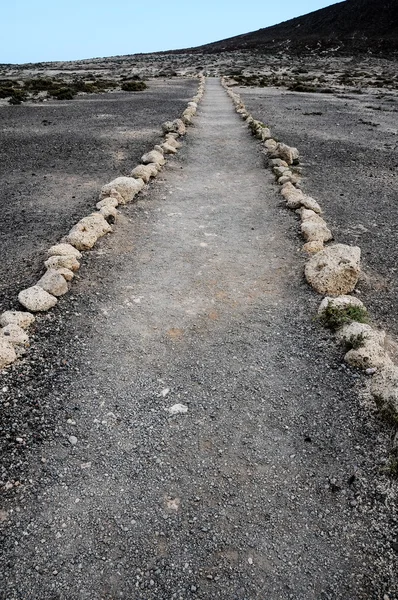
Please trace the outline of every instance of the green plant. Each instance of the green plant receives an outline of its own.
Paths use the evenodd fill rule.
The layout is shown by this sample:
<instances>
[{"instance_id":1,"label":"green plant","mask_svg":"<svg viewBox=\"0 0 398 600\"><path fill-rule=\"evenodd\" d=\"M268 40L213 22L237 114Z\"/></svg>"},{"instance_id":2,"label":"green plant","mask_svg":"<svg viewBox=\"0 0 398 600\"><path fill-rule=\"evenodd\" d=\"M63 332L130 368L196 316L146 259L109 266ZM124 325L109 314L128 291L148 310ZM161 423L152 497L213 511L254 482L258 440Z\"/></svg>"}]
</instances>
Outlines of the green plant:
<instances>
[{"instance_id":1,"label":"green plant","mask_svg":"<svg viewBox=\"0 0 398 600\"><path fill-rule=\"evenodd\" d=\"M23 90L18 89L14 89L10 98L8 102L12 105L19 105L21 104L28 99L28 94Z\"/></svg>"},{"instance_id":2,"label":"green plant","mask_svg":"<svg viewBox=\"0 0 398 600\"><path fill-rule=\"evenodd\" d=\"M350 306L340 307L336 306L330 301L328 305L318 318L324 326L334 331L344 325L354 321L362 323L368 323L368 314L366 308L360 306L348 305Z\"/></svg>"},{"instance_id":3,"label":"green plant","mask_svg":"<svg viewBox=\"0 0 398 600\"><path fill-rule=\"evenodd\" d=\"M350 338L345 341L345 343L347 351L352 349L356 350L364 346L367 338L363 333L361 333L357 335L351 335Z\"/></svg>"},{"instance_id":4,"label":"green plant","mask_svg":"<svg viewBox=\"0 0 398 600\"><path fill-rule=\"evenodd\" d=\"M76 92L73 88L69 87L59 87L61 88L56 88L51 90L50 93L52 97L57 99L60 100L70 100L74 98L76 94Z\"/></svg>"},{"instance_id":5,"label":"green plant","mask_svg":"<svg viewBox=\"0 0 398 600\"><path fill-rule=\"evenodd\" d=\"M143 81L130 80L123 83L122 82L121 89L124 91L132 92L135 91L142 91L148 88L145 82Z\"/></svg>"},{"instance_id":6,"label":"green plant","mask_svg":"<svg viewBox=\"0 0 398 600\"><path fill-rule=\"evenodd\" d=\"M393 478L398 478L398 458L394 457L392 457L386 466L382 468L382 472Z\"/></svg>"}]
</instances>

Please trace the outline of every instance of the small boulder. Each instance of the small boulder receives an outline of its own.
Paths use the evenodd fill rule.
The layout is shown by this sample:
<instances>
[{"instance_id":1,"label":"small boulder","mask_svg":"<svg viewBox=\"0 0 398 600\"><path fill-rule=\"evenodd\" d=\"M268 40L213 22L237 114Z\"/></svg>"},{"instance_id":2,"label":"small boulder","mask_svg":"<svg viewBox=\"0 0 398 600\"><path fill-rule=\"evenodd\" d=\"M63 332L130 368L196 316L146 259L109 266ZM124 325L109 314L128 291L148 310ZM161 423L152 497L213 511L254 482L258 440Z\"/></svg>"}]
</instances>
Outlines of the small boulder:
<instances>
[{"instance_id":1,"label":"small boulder","mask_svg":"<svg viewBox=\"0 0 398 600\"><path fill-rule=\"evenodd\" d=\"M165 144L169 145L167 146L172 146L173 148L178 149L182 147L182 145L174 136L173 138L173 134L168 134L165 138Z\"/></svg>"},{"instance_id":2,"label":"small boulder","mask_svg":"<svg viewBox=\"0 0 398 600\"><path fill-rule=\"evenodd\" d=\"M288 167L288 165L286 162L279 158L274 158L276 159L270 159L270 163L271 167Z\"/></svg>"},{"instance_id":3,"label":"small boulder","mask_svg":"<svg viewBox=\"0 0 398 600\"><path fill-rule=\"evenodd\" d=\"M264 146L265 148L269 154L273 154L277 148L278 144L274 139L270 138L264 142Z\"/></svg>"},{"instance_id":4,"label":"small boulder","mask_svg":"<svg viewBox=\"0 0 398 600\"><path fill-rule=\"evenodd\" d=\"M51 268L50 267L37 283L37 285L47 292L57 297L63 295L68 292L68 285L65 279L59 271Z\"/></svg>"},{"instance_id":5,"label":"small boulder","mask_svg":"<svg viewBox=\"0 0 398 600\"><path fill-rule=\"evenodd\" d=\"M65 278L65 280L69 282L73 280L74 276L74 274L72 270L65 268L59 267L61 268L56 269L57 272Z\"/></svg>"},{"instance_id":6,"label":"small boulder","mask_svg":"<svg viewBox=\"0 0 398 600\"><path fill-rule=\"evenodd\" d=\"M105 206L100 209L100 214L104 217L107 222L111 224L115 223L118 212L116 208L111 206Z\"/></svg>"},{"instance_id":7,"label":"small boulder","mask_svg":"<svg viewBox=\"0 0 398 600\"><path fill-rule=\"evenodd\" d=\"M281 159L286 161L290 165L297 163L299 159L299 154L298 150L280 142L277 147L276 152Z\"/></svg>"},{"instance_id":8,"label":"small boulder","mask_svg":"<svg viewBox=\"0 0 398 600\"><path fill-rule=\"evenodd\" d=\"M306 195L303 195L303 197L301 201L302 206L317 213L317 214L321 214L322 212L321 208L317 201L311 197Z\"/></svg>"},{"instance_id":9,"label":"small boulder","mask_svg":"<svg viewBox=\"0 0 398 600\"><path fill-rule=\"evenodd\" d=\"M272 135L270 129L267 127L262 127L261 132L261 138L264 143L267 140L272 139Z\"/></svg>"},{"instance_id":10,"label":"small boulder","mask_svg":"<svg viewBox=\"0 0 398 600\"><path fill-rule=\"evenodd\" d=\"M9 325L17 325L22 328L27 329L35 321L35 317L31 313L23 311L6 311L0 315L0 326L5 327Z\"/></svg>"},{"instance_id":11,"label":"small boulder","mask_svg":"<svg viewBox=\"0 0 398 600\"><path fill-rule=\"evenodd\" d=\"M358 280L360 272L360 261L361 251L359 247L354 247L342 244L337 244L326 248L313 256L307 263L305 267L305 275L308 282L317 292L323 295L338 296L348 294L354 290Z\"/></svg>"},{"instance_id":12,"label":"small boulder","mask_svg":"<svg viewBox=\"0 0 398 600\"><path fill-rule=\"evenodd\" d=\"M283 176L281 176L278 180L278 184L283 185L289 182L295 185L299 183L301 178L297 175L291 172L285 172Z\"/></svg>"},{"instance_id":13,"label":"small boulder","mask_svg":"<svg viewBox=\"0 0 398 600\"><path fill-rule=\"evenodd\" d=\"M97 202L96 207L99 211L102 208L110 206L111 207L116 208L119 204L118 200L115 198L108 196L109 197L105 197L102 201Z\"/></svg>"},{"instance_id":14,"label":"small boulder","mask_svg":"<svg viewBox=\"0 0 398 600\"><path fill-rule=\"evenodd\" d=\"M139 165L132 170L131 176L135 178L141 178L145 183L149 183L150 178L157 176L158 172L158 167L153 163L143 165Z\"/></svg>"},{"instance_id":15,"label":"small boulder","mask_svg":"<svg viewBox=\"0 0 398 600\"><path fill-rule=\"evenodd\" d=\"M61 268L65 268L72 271L76 271L80 268L80 264L76 257L71 255L61 255L59 256L52 256L48 259L44 263L47 269L52 269L57 270Z\"/></svg>"},{"instance_id":16,"label":"small boulder","mask_svg":"<svg viewBox=\"0 0 398 600\"><path fill-rule=\"evenodd\" d=\"M80 259L82 256L80 252L74 247L70 244L66 243L61 243L55 245L48 249L47 254L49 257L54 256L73 256L77 259Z\"/></svg>"},{"instance_id":17,"label":"small boulder","mask_svg":"<svg viewBox=\"0 0 398 600\"><path fill-rule=\"evenodd\" d=\"M14 346L8 341L4 337L0 336L0 370L8 366L14 362L17 358Z\"/></svg>"},{"instance_id":18,"label":"small boulder","mask_svg":"<svg viewBox=\"0 0 398 600\"><path fill-rule=\"evenodd\" d=\"M322 301L318 309L318 315L322 315L328 308L330 306L337 309L343 310L349 307L353 307L365 309L364 305L360 299L354 296L348 295L342 295L335 297L325 297Z\"/></svg>"},{"instance_id":19,"label":"small boulder","mask_svg":"<svg viewBox=\"0 0 398 600\"><path fill-rule=\"evenodd\" d=\"M324 249L324 245L322 241L320 240L315 240L317 241L306 242L303 246L302 250L307 253L311 255L315 254L323 250Z\"/></svg>"},{"instance_id":20,"label":"small boulder","mask_svg":"<svg viewBox=\"0 0 398 600\"><path fill-rule=\"evenodd\" d=\"M301 231L305 240L308 242L322 241L323 243L330 241L333 237L331 231L329 230L325 221L314 212L314 216L303 221L301 225Z\"/></svg>"},{"instance_id":21,"label":"small boulder","mask_svg":"<svg viewBox=\"0 0 398 600\"><path fill-rule=\"evenodd\" d=\"M354 321L341 327L336 334L339 341L352 348L346 353L344 358L347 363L354 367L363 369L372 368L378 368L391 363L391 361L384 347L386 335L384 331L378 331L373 329L370 325Z\"/></svg>"},{"instance_id":22,"label":"small boulder","mask_svg":"<svg viewBox=\"0 0 398 600\"><path fill-rule=\"evenodd\" d=\"M162 126L163 132L166 133L173 132L178 133L178 135L182 136L186 134L186 127L182 120L181 119L177 119L171 122L165 122Z\"/></svg>"},{"instance_id":23,"label":"small boulder","mask_svg":"<svg viewBox=\"0 0 398 600\"><path fill-rule=\"evenodd\" d=\"M72 228L67 237L67 241L76 247L80 250L87 250L91 249L99 238L113 230L102 214L98 213L92 213L92 214L82 219ZM67 265L59 265L69 268Z\"/></svg>"},{"instance_id":24,"label":"small boulder","mask_svg":"<svg viewBox=\"0 0 398 600\"><path fill-rule=\"evenodd\" d=\"M276 177L278 179L287 173L291 173L290 169L288 167L278 166L274 166L273 169L274 174Z\"/></svg>"},{"instance_id":25,"label":"small boulder","mask_svg":"<svg viewBox=\"0 0 398 600\"><path fill-rule=\"evenodd\" d=\"M30 311L35 312L46 311L53 307L57 304L57 298L44 290L44 289L37 285L31 287L21 291L18 295L18 299L21 304Z\"/></svg>"},{"instance_id":26,"label":"small boulder","mask_svg":"<svg viewBox=\"0 0 398 600\"><path fill-rule=\"evenodd\" d=\"M22 328L15 324L10 324L0 330L0 336L4 338L9 342L14 345L28 346L29 342L29 337L27 333Z\"/></svg>"},{"instance_id":27,"label":"small boulder","mask_svg":"<svg viewBox=\"0 0 398 600\"><path fill-rule=\"evenodd\" d=\"M177 152L177 150L175 146L173 145L171 145L166 142L165 141L162 145L162 147L164 151L165 154L176 154Z\"/></svg>"},{"instance_id":28,"label":"small boulder","mask_svg":"<svg viewBox=\"0 0 398 600\"><path fill-rule=\"evenodd\" d=\"M376 372L372 379L371 384L370 391L376 402L385 413L396 420L398 420L398 367L392 364L388 364Z\"/></svg>"},{"instance_id":29,"label":"small boulder","mask_svg":"<svg viewBox=\"0 0 398 600\"><path fill-rule=\"evenodd\" d=\"M124 204L130 202L143 188L145 184L142 179L130 177L119 177L104 186L101 188L100 200L108 196L113 196L112 192L117 191L119 203Z\"/></svg>"},{"instance_id":30,"label":"small boulder","mask_svg":"<svg viewBox=\"0 0 398 600\"><path fill-rule=\"evenodd\" d=\"M292 183L289 182L282 186L281 191L282 196L285 198L288 208L297 209L301 207L304 196L303 192L295 187Z\"/></svg>"},{"instance_id":31,"label":"small boulder","mask_svg":"<svg viewBox=\"0 0 398 600\"><path fill-rule=\"evenodd\" d=\"M142 162L145 164L154 163L161 166L165 164L165 159L162 153L161 153L156 150L152 150L141 157Z\"/></svg>"}]
</instances>

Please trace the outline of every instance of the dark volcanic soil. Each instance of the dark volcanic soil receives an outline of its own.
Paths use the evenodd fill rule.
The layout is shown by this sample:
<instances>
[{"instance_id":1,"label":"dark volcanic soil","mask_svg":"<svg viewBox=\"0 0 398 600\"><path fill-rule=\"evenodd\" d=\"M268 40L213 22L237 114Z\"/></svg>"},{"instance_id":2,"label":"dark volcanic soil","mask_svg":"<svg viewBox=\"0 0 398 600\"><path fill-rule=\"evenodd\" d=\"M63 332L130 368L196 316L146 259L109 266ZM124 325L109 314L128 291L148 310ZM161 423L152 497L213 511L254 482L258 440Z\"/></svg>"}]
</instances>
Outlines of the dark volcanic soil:
<instances>
[{"instance_id":1,"label":"dark volcanic soil","mask_svg":"<svg viewBox=\"0 0 398 600\"><path fill-rule=\"evenodd\" d=\"M333 54L377 53L385 53L387 56L398 49L398 3L394 0L347 0L273 26L205 45L191 50L198 52L217 52L250 49L263 53L275 53L280 50L301 54L314 49L318 55L319 51L331 50Z\"/></svg>"},{"instance_id":2,"label":"dark volcanic soil","mask_svg":"<svg viewBox=\"0 0 398 600\"><path fill-rule=\"evenodd\" d=\"M152 80L147 91L134 94L122 93L83 96L71 101L52 101L40 104L25 104L21 106L0 105L0 127L1 133L0 156L1 221L0 226L0 243L2 250L0 269L0 311L19 305L16 298L19 290L34 284L41 273L45 250L64 236L75 222L93 210L101 186L117 176L128 174L140 161L140 157L160 140L162 122L179 116L197 89L197 80L174 79L167 81Z\"/></svg>"},{"instance_id":3,"label":"dark volcanic soil","mask_svg":"<svg viewBox=\"0 0 398 600\"><path fill-rule=\"evenodd\" d=\"M303 189L319 201L324 211L326 220L332 228L336 241L361 246L364 277L359 286L360 297L370 309L377 322L398 337L398 279L397 275L398 255L397 225L398 221L398 181L396 175L398 164L398 97L361 94L342 97L331 95L290 93L274 89L245 89L240 89L243 100L254 117L268 124L276 138L299 149L304 169ZM298 245L303 243L298 235Z\"/></svg>"}]
</instances>

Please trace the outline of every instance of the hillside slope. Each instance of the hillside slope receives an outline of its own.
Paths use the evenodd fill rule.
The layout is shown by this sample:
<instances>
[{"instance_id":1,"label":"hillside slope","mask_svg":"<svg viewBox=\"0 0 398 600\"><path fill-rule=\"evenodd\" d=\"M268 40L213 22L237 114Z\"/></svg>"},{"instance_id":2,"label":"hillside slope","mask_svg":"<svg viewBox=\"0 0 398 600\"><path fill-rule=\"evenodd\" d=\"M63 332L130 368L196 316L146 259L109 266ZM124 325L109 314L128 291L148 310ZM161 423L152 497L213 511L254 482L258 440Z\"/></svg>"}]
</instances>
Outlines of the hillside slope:
<instances>
[{"instance_id":1,"label":"hillside slope","mask_svg":"<svg viewBox=\"0 0 398 600\"><path fill-rule=\"evenodd\" d=\"M265 51L285 50L296 51L319 49L331 49L342 52L369 51L373 53L385 53L398 50L398 0L346 0L336 4L277 25L202 46L191 50L209 53L245 49Z\"/></svg>"}]
</instances>

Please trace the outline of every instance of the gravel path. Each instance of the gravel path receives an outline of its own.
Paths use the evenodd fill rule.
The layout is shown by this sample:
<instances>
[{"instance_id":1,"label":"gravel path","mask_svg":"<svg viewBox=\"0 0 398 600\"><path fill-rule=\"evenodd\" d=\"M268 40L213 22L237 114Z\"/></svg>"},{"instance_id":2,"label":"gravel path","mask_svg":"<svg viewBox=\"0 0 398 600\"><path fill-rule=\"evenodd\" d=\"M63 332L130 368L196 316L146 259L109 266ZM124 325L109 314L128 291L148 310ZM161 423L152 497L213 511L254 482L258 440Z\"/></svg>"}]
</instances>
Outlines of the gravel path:
<instances>
[{"instance_id":1,"label":"gravel path","mask_svg":"<svg viewBox=\"0 0 398 600\"><path fill-rule=\"evenodd\" d=\"M398 181L396 174L398 163L398 95L386 94L336 95L289 93L275 89L246 89L240 89L243 100L254 117L269 124L274 135L285 142L299 148L304 165L304 175L303 186L308 194L319 200L337 241L361 246L364 277L358 288L364 301L379 324L398 337L398 318L396 308L398 304L398 279L396 275L398 258L397 228L398 220Z\"/></svg>"},{"instance_id":2,"label":"gravel path","mask_svg":"<svg viewBox=\"0 0 398 600\"><path fill-rule=\"evenodd\" d=\"M160 126L164 121L178 117L196 90L197 84L195 80L172 79L168 81L151 80L147 90L136 94L114 93L81 96L71 101L50 101L40 104L24 104L20 106L0 105L0 112L0 178L1 198L0 247L4 249L0 266L0 310L8 310L11 302L17 308L17 293L36 282L42 270L45 250L59 240L81 218L93 210L101 187L116 176L129 174L140 161L142 154L159 142L162 133Z\"/></svg>"},{"instance_id":3,"label":"gravel path","mask_svg":"<svg viewBox=\"0 0 398 600\"><path fill-rule=\"evenodd\" d=\"M387 457L390 432L361 398L362 378L344 366L333 341L312 319L320 299L304 284L295 234L262 157L217 80L208 80L205 99L181 153L170 162L147 196L125 210L114 235L102 240L97 251L88 253L72 297L62 299L53 313L53 329L69 330L68 338L52 331L56 360L35 341L35 355L34 379L19 378L18 365L4 379L17 421L19 405L41 395L34 414L49 421L53 433L39 443L30 436L32 422L23 431L27 443L19 448L10 467L15 476L23 468L22 484L3 495L1 522L0 598L10 600L188 599L193 598L303 600L397 598L397 524L394 509L394 484L380 470ZM165 410L181 402L189 412L172 416Z\"/></svg>"}]
</instances>

